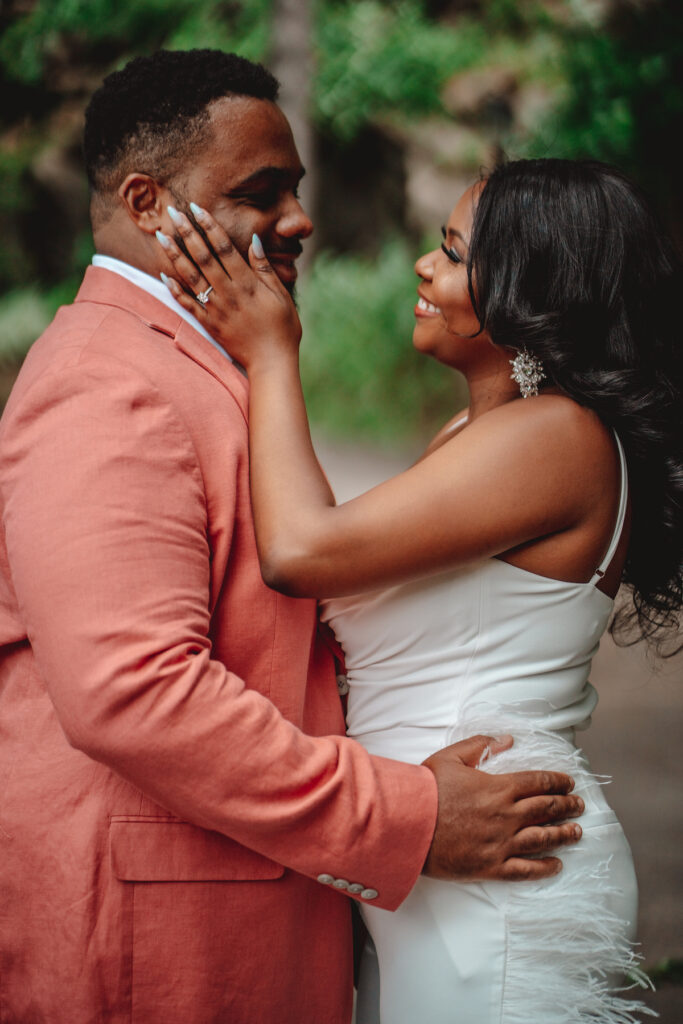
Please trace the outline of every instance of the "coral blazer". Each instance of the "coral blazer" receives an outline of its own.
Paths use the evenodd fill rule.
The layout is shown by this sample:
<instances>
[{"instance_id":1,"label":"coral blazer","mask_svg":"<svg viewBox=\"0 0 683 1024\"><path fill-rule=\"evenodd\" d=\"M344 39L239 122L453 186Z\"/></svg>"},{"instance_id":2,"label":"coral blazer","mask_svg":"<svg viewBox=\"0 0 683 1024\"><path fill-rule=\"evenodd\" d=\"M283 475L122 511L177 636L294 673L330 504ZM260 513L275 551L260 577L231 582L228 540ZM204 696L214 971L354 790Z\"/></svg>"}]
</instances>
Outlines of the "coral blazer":
<instances>
[{"instance_id":1,"label":"coral blazer","mask_svg":"<svg viewBox=\"0 0 683 1024\"><path fill-rule=\"evenodd\" d=\"M436 816L436 783L429 770L371 756L345 736L331 657L316 636L316 603L275 594L262 583L254 540L248 483L247 380L177 314L136 286L107 270L90 267L74 305L62 309L28 355L0 425L0 1004L2 1022L185 1024L335 1024L351 1018L349 896L393 910L409 892L426 857Z\"/></svg>"}]
</instances>

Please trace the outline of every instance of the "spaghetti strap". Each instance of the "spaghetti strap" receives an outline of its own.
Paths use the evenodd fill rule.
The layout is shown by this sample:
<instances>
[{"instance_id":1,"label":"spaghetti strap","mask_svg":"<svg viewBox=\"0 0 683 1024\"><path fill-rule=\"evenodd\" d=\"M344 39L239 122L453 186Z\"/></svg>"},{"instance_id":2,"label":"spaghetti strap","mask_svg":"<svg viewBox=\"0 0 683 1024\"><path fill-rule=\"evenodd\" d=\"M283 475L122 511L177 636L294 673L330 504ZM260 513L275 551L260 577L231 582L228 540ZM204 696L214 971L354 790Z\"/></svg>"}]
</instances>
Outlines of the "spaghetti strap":
<instances>
[{"instance_id":1,"label":"spaghetti strap","mask_svg":"<svg viewBox=\"0 0 683 1024\"><path fill-rule=\"evenodd\" d=\"M624 450L618 435L614 431L614 436L619 455L621 484L620 489L620 501L614 531L607 551L602 561L589 582L595 585L603 578L613 558L619 543L625 520L628 501L628 474Z\"/></svg>"}]
</instances>

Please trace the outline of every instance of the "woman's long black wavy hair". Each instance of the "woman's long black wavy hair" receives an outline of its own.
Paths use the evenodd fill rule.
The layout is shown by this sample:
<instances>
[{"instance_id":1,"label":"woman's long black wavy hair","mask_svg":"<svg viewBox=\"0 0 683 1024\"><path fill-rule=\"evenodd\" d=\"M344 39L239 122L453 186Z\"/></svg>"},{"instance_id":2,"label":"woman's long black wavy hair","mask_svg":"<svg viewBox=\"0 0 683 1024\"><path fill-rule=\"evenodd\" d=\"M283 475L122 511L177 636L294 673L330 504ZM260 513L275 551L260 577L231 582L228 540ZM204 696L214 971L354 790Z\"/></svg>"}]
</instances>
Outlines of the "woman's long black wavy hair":
<instances>
[{"instance_id":1,"label":"woman's long black wavy hair","mask_svg":"<svg viewBox=\"0 0 683 1024\"><path fill-rule=\"evenodd\" d=\"M580 404L592 409L621 439L627 458L632 506L631 536L623 577L633 593L633 608L621 610L611 629L622 640L632 636L635 624L641 636L658 640L677 625L683 598L683 400L680 308L683 301L683 278L679 256L637 187L615 169L597 162L544 159L506 162L487 175L476 206L468 259L470 295L481 325L496 344L516 350L525 348L541 360L548 380Z\"/></svg>"}]
</instances>

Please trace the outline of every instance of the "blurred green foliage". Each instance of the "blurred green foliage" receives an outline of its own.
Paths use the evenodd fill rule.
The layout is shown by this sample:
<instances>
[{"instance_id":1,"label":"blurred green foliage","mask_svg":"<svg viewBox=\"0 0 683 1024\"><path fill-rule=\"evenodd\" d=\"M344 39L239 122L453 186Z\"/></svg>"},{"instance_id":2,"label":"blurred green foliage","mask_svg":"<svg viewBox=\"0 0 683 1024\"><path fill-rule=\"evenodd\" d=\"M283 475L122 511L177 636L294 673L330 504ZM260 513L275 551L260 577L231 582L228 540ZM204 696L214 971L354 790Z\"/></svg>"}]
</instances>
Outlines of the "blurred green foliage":
<instances>
[{"instance_id":1,"label":"blurred green foliage","mask_svg":"<svg viewBox=\"0 0 683 1024\"><path fill-rule=\"evenodd\" d=\"M559 42L557 70L561 84L558 102L550 118L539 129L528 150L536 155L591 157L613 163L635 177L654 199L663 215L680 235L682 209L673 147L683 125L683 4L678 0L655 0L642 4L622 1L614 4L609 20L599 27L581 19L574 24L553 26Z\"/></svg>"},{"instance_id":2,"label":"blurred green foliage","mask_svg":"<svg viewBox=\"0 0 683 1024\"><path fill-rule=\"evenodd\" d=\"M37 0L27 14L18 18L8 27L0 44L0 59L8 73L26 83L42 82L52 61L58 58L65 45L70 49L79 48L83 54L97 49L97 44L104 41L111 50L119 43L135 52L136 42L143 47L161 44L164 39L192 10L192 0L146 0L142 3L127 3L120 0Z\"/></svg>"},{"instance_id":3,"label":"blurred green foliage","mask_svg":"<svg viewBox=\"0 0 683 1024\"><path fill-rule=\"evenodd\" d=\"M0 189L0 212L17 214L26 208L26 200L21 187L21 176L27 160L28 146L22 149L8 150L0 149L0 177L2 181L2 189Z\"/></svg>"},{"instance_id":4,"label":"blurred green foliage","mask_svg":"<svg viewBox=\"0 0 683 1024\"><path fill-rule=\"evenodd\" d=\"M14 363L21 359L32 342L41 334L54 314L55 308L43 290L35 286L7 293L0 298L0 365Z\"/></svg>"},{"instance_id":5,"label":"blurred green foliage","mask_svg":"<svg viewBox=\"0 0 683 1024\"><path fill-rule=\"evenodd\" d=\"M373 0L361 0L357 3L323 5L317 35L318 71L315 83L315 113L317 120L342 139L350 139L372 119L388 111L417 116L442 110L441 91L449 76L480 61L485 52L486 32L483 24L472 19L461 19L457 28L440 24L427 18L420 3L410 0L389 4Z\"/></svg>"},{"instance_id":6,"label":"blurred green foliage","mask_svg":"<svg viewBox=\"0 0 683 1024\"><path fill-rule=\"evenodd\" d=\"M270 14L273 0L250 0L244 3L228 3L224 0L194 0L190 5L190 10L176 30L167 36L163 45L170 49L185 49L209 47L234 51L250 60L263 61L268 53L270 41Z\"/></svg>"},{"instance_id":7,"label":"blurred green foliage","mask_svg":"<svg viewBox=\"0 0 683 1024\"><path fill-rule=\"evenodd\" d=\"M233 49L252 59L261 59L267 50L270 0L255 0L242 4L230 4L222 0L127 0L37 0L29 13L13 22L0 42L0 60L11 75L27 83L41 83L49 73L52 61L59 59L65 48L78 51L82 57L97 60L120 51L120 64L136 53L148 52L161 46L172 48L211 47Z\"/></svg>"},{"instance_id":8,"label":"blurred green foliage","mask_svg":"<svg viewBox=\"0 0 683 1024\"><path fill-rule=\"evenodd\" d=\"M23 186L23 177L26 165L30 157L31 149L26 145L12 149L0 149L0 181L3 185L0 189L0 227L2 231L0 246L0 283L18 281L26 277L31 271L29 255L22 244L17 221L29 204L29 199Z\"/></svg>"},{"instance_id":9,"label":"blurred green foliage","mask_svg":"<svg viewBox=\"0 0 683 1024\"><path fill-rule=\"evenodd\" d=\"M670 984L683 985L683 959L677 958L665 958L654 965L648 968L646 972L649 978L658 986L665 984Z\"/></svg>"},{"instance_id":10,"label":"blurred green foliage","mask_svg":"<svg viewBox=\"0 0 683 1024\"><path fill-rule=\"evenodd\" d=\"M74 275L49 288L40 287L33 285L7 292L0 297L0 366L4 366L20 364L29 347L48 325L60 306L71 303L77 293L81 280L81 275ZM88 243L90 254L92 254L92 244ZM88 255L86 263L91 261Z\"/></svg>"},{"instance_id":11,"label":"blurred green foliage","mask_svg":"<svg viewBox=\"0 0 683 1024\"><path fill-rule=\"evenodd\" d=\"M388 239L375 258L323 253L315 261L311 275L302 289L301 315L304 332L301 354L303 384L312 419L334 436L362 436L388 442L431 434L467 402L463 380L456 374L415 351L411 343L417 280L414 269L416 255L402 238Z\"/></svg>"}]
</instances>

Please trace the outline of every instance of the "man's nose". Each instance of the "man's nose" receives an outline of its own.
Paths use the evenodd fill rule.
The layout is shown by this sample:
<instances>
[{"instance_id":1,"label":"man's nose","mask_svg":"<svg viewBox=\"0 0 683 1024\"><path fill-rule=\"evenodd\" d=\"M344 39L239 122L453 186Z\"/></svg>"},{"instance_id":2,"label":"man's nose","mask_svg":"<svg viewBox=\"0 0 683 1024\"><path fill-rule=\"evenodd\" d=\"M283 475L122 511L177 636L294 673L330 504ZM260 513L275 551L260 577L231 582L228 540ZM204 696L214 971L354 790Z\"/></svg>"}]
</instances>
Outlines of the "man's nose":
<instances>
[{"instance_id":1,"label":"man's nose","mask_svg":"<svg viewBox=\"0 0 683 1024\"><path fill-rule=\"evenodd\" d=\"M292 195L285 204L278 219L277 232L284 237L290 237L307 238L313 233L313 223L306 213L297 197Z\"/></svg>"}]
</instances>

